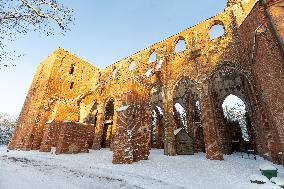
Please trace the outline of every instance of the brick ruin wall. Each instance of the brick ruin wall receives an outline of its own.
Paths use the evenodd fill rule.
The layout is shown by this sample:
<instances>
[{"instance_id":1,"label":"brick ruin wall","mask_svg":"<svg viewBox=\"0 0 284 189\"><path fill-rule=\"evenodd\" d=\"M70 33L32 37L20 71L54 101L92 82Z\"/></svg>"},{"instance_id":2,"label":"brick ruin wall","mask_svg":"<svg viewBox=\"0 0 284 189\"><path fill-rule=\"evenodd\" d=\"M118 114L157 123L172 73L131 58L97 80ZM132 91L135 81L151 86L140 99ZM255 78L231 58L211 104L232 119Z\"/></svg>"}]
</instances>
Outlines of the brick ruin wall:
<instances>
[{"instance_id":1,"label":"brick ruin wall","mask_svg":"<svg viewBox=\"0 0 284 189\"><path fill-rule=\"evenodd\" d=\"M117 118L116 131L115 135L113 139L113 163L130 163L135 162L141 160L147 160L150 153L151 117L151 112L149 100L150 96L149 90L147 86L144 82L136 78L128 80L128 86L123 86L118 90L123 92L120 99L121 107L117 111Z\"/></svg>"},{"instance_id":2,"label":"brick ruin wall","mask_svg":"<svg viewBox=\"0 0 284 189\"><path fill-rule=\"evenodd\" d=\"M132 55L101 70L89 63L60 48L39 65L26 99L13 136L9 144L9 148L26 150L35 149L47 151L53 146L57 146L60 136L65 150L57 150L65 153L68 146L74 147L72 139L66 145L63 140L68 134L70 138L78 138L77 132L82 133L83 141L87 142L88 148L97 149L102 148L102 136L104 132L104 126L107 121L112 122L108 132L110 143L110 147L114 152L114 163L131 163L136 158L127 156L124 150L126 144L131 149L135 151L132 141L127 143L127 134L125 128L132 125L124 125L133 115L131 106L141 106L135 114L135 119L140 120L142 112L146 111L141 105L141 99L153 108L151 89L156 88L157 100L154 104L162 109L163 115L159 123L163 128L163 140L159 139L159 146L164 148L166 155L176 155L174 129L178 126L174 116L175 95L186 89L176 87L181 79L189 80L193 85L195 96L200 103L201 113L202 137L195 135L200 123L196 123L192 120L193 115L188 115L189 131L196 137L195 152L202 150L204 144L208 159L223 159L225 144L229 137L219 133L225 129L225 123L220 116L222 111L220 105L224 97L230 93L235 94L246 101L248 112L248 117L253 129L251 131L255 150L261 155L275 162L282 163L284 158L279 156L279 152L284 152L284 105L284 97L283 26L283 1L276 0L255 2L251 0L243 1L237 0L228 2L228 6L221 13ZM132 88L127 94L122 94L119 89L123 90L132 80L127 78L144 78L143 83L150 95L149 100ZM224 29L224 35L211 40L209 33L211 28L216 25L221 25ZM66 126L63 122L79 123L94 126L87 136L83 126L78 126L78 131ZM243 81L240 85L232 80L224 80L228 77L218 77L223 74L227 74L229 78L234 74L239 76ZM110 118L106 118L106 105L113 100L113 114ZM146 146L148 133L147 128L143 137L138 137L137 143ZM175 47L178 42L185 42L186 48L180 52L176 52ZM123 113L116 110L126 103L131 103L130 108ZM83 151L87 151L82 142L77 144ZM147 158L148 149L138 159ZM150 61L150 56L156 53L156 60ZM66 132L59 136L54 133L59 130ZM191 110L190 105L183 105L187 110ZM139 135L143 133L138 129L134 129ZM139 127L147 126L146 120ZM52 125L53 121L60 126ZM221 85L222 82L231 84ZM197 141L204 138L204 142Z\"/></svg>"},{"instance_id":3,"label":"brick ruin wall","mask_svg":"<svg viewBox=\"0 0 284 189\"><path fill-rule=\"evenodd\" d=\"M12 138L9 144L9 148L27 149L25 150L34 149L38 149L40 148L45 131L50 130L46 126L46 122L53 121L59 122L68 121L79 121L79 108L77 105L80 95L88 92L93 86L97 84L98 80L99 69L91 65L85 61L66 51L59 48L43 62L39 66L35 75L27 96L19 118L18 125ZM70 69L72 66L76 67L76 72L72 73Z\"/></svg>"}]
</instances>

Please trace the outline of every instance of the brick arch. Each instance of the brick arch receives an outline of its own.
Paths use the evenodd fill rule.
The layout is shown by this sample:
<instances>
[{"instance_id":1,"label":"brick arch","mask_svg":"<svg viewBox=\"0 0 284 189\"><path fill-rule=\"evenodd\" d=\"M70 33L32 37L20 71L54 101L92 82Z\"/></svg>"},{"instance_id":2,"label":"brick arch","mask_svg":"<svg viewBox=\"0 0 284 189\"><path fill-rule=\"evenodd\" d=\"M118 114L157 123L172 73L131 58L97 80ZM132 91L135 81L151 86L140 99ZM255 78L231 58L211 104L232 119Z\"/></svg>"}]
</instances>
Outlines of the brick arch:
<instances>
[{"instance_id":1,"label":"brick arch","mask_svg":"<svg viewBox=\"0 0 284 189\"><path fill-rule=\"evenodd\" d=\"M225 31L225 26L224 22L220 20L214 19L211 24L209 28L209 31L213 26L218 25L220 25L224 27L224 33Z\"/></svg>"},{"instance_id":2,"label":"brick arch","mask_svg":"<svg viewBox=\"0 0 284 189\"><path fill-rule=\"evenodd\" d=\"M215 65L215 66L211 68L204 80L203 82L206 83L210 83L210 80L212 80L214 75L221 69L225 67L229 67L227 68L233 69L244 75L248 80L251 85L251 81L253 81L253 77L251 72L246 68L242 65L241 64L230 61L225 60L225 61L220 62Z\"/></svg>"},{"instance_id":3,"label":"brick arch","mask_svg":"<svg viewBox=\"0 0 284 189\"><path fill-rule=\"evenodd\" d=\"M103 106L105 111L106 107L108 104L108 102L109 104L112 100L114 104L116 102L115 98L111 97L110 97L106 99L105 99L103 104L105 105Z\"/></svg>"},{"instance_id":4,"label":"brick arch","mask_svg":"<svg viewBox=\"0 0 284 189\"><path fill-rule=\"evenodd\" d=\"M178 103L184 108L186 116L185 119L187 126L186 124L186 129L188 133L192 136L194 136L194 131L197 126L199 125L195 123L198 122L196 118L201 116L200 115L196 110L196 102L199 101L199 91L198 91L196 83L188 77L186 76L181 76L175 85L173 95L173 108L177 102ZM177 117L177 113L174 117L175 118L175 122L178 126L181 122L181 117ZM182 92L185 94L178 94L178 90L186 90ZM179 85L182 88L178 88ZM177 96L177 95L181 95L182 96ZM175 108L173 109L177 111Z\"/></svg>"},{"instance_id":5,"label":"brick arch","mask_svg":"<svg viewBox=\"0 0 284 189\"><path fill-rule=\"evenodd\" d=\"M196 87L196 82L193 80L189 78L191 77L186 76L183 74L181 74L176 81L177 82L172 82L174 83L170 86L171 94L173 94L173 97L175 93L179 84L184 81L187 81L188 83L186 87L187 87L187 91L188 90L192 93L198 93L197 86ZM189 88L189 85L195 86L193 88ZM194 90L196 91L193 91Z\"/></svg>"},{"instance_id":6,"label":"brick arch","mask_svg":"<svg viewBox=\"0 0 284 189\"><path fill-rule=\"evenodd\" d=\"M217 64L208 74L205 80L204 79L204 83L207 83L208 87L207 93L212 94L214 77L223 69L230 69L235 73L240 74L238 75L243 76L248 85L248 90L253 94L255 89L254 88L253 77L251 72L243 67L242 65L230 62L231 61L224 61L224 62ZM247 94L244 94L240 95L239 93L235 95L238 96L242 96L242 100L247 103L248 99L245 99L246 95ZM226 96L232 93L232 91L231 91L226 95L224 95L223 100L227 97ZM255 101L257 101L258 100L254 97L256 96L252 96L252 100Z\"/></svg>"},{"instance_id":7,"label":"brick arch","mask_svg":"<svg viewBox=\"0 0 284 189\"><path fill-rule=\"evenodd\" d=\"M182 72L178 75L177 75L173 81L174 82L170 82L170 85L169 83L168 87L171 92L171 94L174 94L174 92L176 88L176 87L179 83L181 80L185 79L192 83L194 86L195 84L195 88L197 89L196 85L196 81L188 75L186 74L188 73L182 73Z\"/></svg>"},{"instance_id":8,"label":"brick arch","mask_svg":"<svg viewBox=\"0 0 284 189\"><path fill-rule=\"evenodd\" d=\"M80 105L80 118L80 122L89 123L91 123L90 116L95 116L90 114L93 114L95 109L94 110L95 104L97 107L96 109L98 109L99 103L97 98L95 98L85 103L82 102ZM81 110L85 105L85 113L84 110Z\"/></svg>"},{"instance_id":9,"label":"brick arch","mask_svg":"<svg viewBox=\"0 0 284 189\"><path fill-rule=\"evenodd\" d=\"M276 161L277 155L277 148L275 145L269 146L269 141L274 144L278 142L277 130L266 121L268 114L263 106L263 104L259 103L260 98L260 94L255 92L255 84L251 73L238 64L234 64L230 62L224 62L213 69L209 76L206 80L208 84L208 94L212 100L214 109L213 113L219 125L225 124L224 122L222 123L223 112L221 109L221 103L227 95L232 94L232 91L227 91L227 94L220 99L216 96L219 93L214 92L214 80L216 75L223 71L224 71L225 75L236 74L242 76L245 82L241 87L245 90L239 92L243 95L235 94L239 97L246 103L246 105L248 116L247 118L251 126L253 133L257 133L253 140L251 144L249 144L250 148L254 148L260 155L264 155L268 152L271 153L271 157L273 161ZM219 134L220 137L223 134Z\"/></svg>"}]
</instances>

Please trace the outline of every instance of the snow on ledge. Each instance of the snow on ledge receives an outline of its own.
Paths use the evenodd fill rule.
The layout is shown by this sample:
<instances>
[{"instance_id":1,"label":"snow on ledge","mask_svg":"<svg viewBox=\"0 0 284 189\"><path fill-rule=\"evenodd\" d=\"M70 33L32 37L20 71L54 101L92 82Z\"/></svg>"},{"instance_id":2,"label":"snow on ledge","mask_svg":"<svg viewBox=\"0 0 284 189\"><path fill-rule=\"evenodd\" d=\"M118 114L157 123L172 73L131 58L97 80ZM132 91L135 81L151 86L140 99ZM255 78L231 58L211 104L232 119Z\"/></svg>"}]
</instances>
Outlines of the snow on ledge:
<instances>
[{"instance_id":1,"label":"snow on ledge","mask_svg":"<svg viewBox=\"0 0 284 189\"><path fill-rule=\"evenodd\" d=\"M149 70L144 74L144 75L148 77L150 77L152 74L154 69L153 68Z\"/></svg>"},{"instance_id":2,"label":"snow on ledge","mask_svg":"<svg viewBox=\"0 0 284 189\"><path fill-rule=\"evenodd\" d=\"M54 120L55 119L51 119L47 121L46 124L52 123Z\"/></svg>"},{"instance_id":3,"label":"snow on ledge","mask_svg":"<svg viewBox=\"0 0 284 189\"><path fill-rule=\"evenodd\" d=\"M174 135L178 134L181 130L183 128L179 128L179 129L174 130Z\"/></svg>"},{"instance_id":4,"label":"snow on ledge","mask_svg":"<svg viewBox=\"0 0 284 189\"><path fill-rule=\"evenodd\" d=\"M105 119L104 124L109 124L113 122L112 120L106 120Z\"/></svg>"},{"instance_id":5,"label":"snow on ledge","mask_svg":"<svg viewBox=\"0 0 284 189\"><path fill-rule=\"evenodd\" d=\"M259 169L260 167L260 170L276 170L278 169L274 166L270 164L262 164L264 165L260 165Z\"/></svg>"},{"instance_id":6,"label":"snow on ledge","mask_svg":"<svg viewBox=\"0 0 284 189\"><path fill-rule=\"evenodd\" d=\"M158 70L162 68L161 67L163 63L163 59L160 59L158 63L155 68Z\"/></svg>"},{"instance_id":7,"label":"snow on ledge","mask_svg":"<svg viewBox=\"0 0 284 189\"><path fill-rule=\"evenodd\" d=\"M123 106L119 107L116 111L118 112L125 111L129 106L128 104L127 106Z\"/></svg>"}]
</instances>

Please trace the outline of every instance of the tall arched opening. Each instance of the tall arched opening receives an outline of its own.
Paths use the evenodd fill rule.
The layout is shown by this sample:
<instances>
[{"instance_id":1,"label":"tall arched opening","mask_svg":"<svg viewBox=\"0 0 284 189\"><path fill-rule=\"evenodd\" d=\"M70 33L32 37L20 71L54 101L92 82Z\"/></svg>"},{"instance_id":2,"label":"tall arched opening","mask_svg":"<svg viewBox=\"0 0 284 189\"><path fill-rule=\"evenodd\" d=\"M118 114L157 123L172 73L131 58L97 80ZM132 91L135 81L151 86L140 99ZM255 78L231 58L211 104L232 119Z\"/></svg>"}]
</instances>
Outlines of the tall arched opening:
<instances>
[{"instance_id":1,"label":"tall arched opening","mask_svg":"<svg viewBox=\"0 0 284 189\"><path fill-rule=\"evenodd\" d=\"M236 151L243 151L252 150L256 153L269 159L273 160L276 156L275 151L276 135L274 129L270 127L267 121L266 116L261 104L258 102L259 95L254 92L251 82L252 80L248 78L248 75L234 68L227 66L222 66L215 72L210 80L210 92L212 104L214 108L214 112L215 122L217 126L219 140L223 154L230 154ZM234 100L232 100L232 95L237 96L238 101L243 103L244 109L242 113L242 120L228 118L227 114L235 114L239 111L232 111L222 107L222 105L229 98L231 98L229 103L234 104ZM247 136L246 136L243 128L245 123Z\"/></svg>"},{"instance_id":2,"label":"tall arched opening","mask_svg":"<svg viewBox=\"0 0 284 189\"><path fill-rule=\"evenodd\" d=\"M163 113L161 107L157 106L153 108L152 113L152 128L151 135L151 148L163 149L164 147L164 128L162 120L163 118Z\"/></svg>"},{"instance_id":3,"label":"tall arched opening","mask_svg":"<svg viewBox=\"0 0 284 189\"><path fill-rule=\"evenodd\" d=\"M201 113L199 105L199 101L198 92L196 88L194 83L190 79L183 77L185 78L180 79L176 85L173 94L173 100L175 125L176 135L180 128L184 128L192 139L193 143L193 150L195 153L200 152L205 152L205 146L204 141L203 128L201 122Z\"/></svg>"},{"instance_id":4,"label":"tall arched opening","mask_svg":"<svg viewBox=\"0 0 284 189\"><path fill-rule=\"evenodd\" d=\"M151 98L152 116L151 135L151 148L163 149L164 147L164 139L165 135L163 118L162 101L162 97L161 97L159 89L155 87L153 87L151 91Z\"/></svg>"},{"instance_id":5,"label":"tall arched opening","mask_svg":"<svg viewBox=\"0 0 284 189\"><path fill-rule=\"evenodd\" d=\"M223 100L222 104L222 108L224 115L226 127L226 134L228 145L227 143L229 149L228 150L229 153L239 152L243 150L249 150L247 149L256 150L255 143L255 139L253 129L249 123L249 121L247 124L248 116L247 111L246 104L242 99L235 95L231 94L230 94Z\"/></svg>"},{"instance_id":6,"label":"tall arched opening","mask_svg":"<svg viewBox=\"0 0 284 189\"><path fill-rule=\"evenodd\" d=\"M101 148L109 148L111 144L112 134L113 119L114 113L114 100L111 99L106 103L105 110L102 134L101 143Z\"/></svg>"}]
</instances>

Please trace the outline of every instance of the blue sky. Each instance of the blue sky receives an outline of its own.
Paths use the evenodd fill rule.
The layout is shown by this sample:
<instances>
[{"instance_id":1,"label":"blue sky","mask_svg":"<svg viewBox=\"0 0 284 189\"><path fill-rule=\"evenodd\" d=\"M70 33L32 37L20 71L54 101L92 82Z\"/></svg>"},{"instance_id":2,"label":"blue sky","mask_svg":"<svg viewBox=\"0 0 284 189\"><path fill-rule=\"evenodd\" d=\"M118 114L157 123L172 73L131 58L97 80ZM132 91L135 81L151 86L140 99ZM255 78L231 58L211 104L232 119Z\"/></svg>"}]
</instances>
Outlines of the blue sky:
<instances>
[{"instance_id":1,"label":"blue sky","mask_svg":"<svg viewBox=\"0 0 284 189\"><path fill-rule=\"evenodd\" d=\"M74 0L59 0L74 10L75 23L71 31L64 36L59 32L52 36L47 37L41 34L33 33L23 36L19 36L14 42L7 42L7 49L16 51L26 55L17 60L17 66L0 70L0 112L5 112L14 115L19 114L38 64L50 54L58 47L62 47L83 58L101 68L103 68L146 47L215 15L224 10L227 0L202 0L198 1L194 0L98 0L86 0L82 1Z\"/></svg>"}]
</instances>

